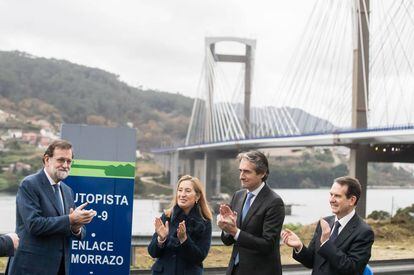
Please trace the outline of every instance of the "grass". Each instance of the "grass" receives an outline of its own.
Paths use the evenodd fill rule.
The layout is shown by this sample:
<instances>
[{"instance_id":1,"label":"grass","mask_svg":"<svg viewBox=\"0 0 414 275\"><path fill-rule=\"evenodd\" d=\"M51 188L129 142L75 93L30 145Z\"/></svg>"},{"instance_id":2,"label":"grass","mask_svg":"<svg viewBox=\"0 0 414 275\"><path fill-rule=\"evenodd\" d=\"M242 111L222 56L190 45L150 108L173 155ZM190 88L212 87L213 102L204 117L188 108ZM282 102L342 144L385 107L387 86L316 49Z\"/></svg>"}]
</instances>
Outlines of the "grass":
<instances>
[{"instance_id":1,"label":"grass","mask_svg":"<svg viewBox=\"0 0 414 275\"><path fill-rule=\"evenodd\" d=\"M410 229L402 227L401 225L388 223L387 224L370 222L376 236L374 244L372 248L372 253L371 260L380 260L401 259L414 258L414 236ZM206 259L204 262L204 267L226 267L231 256L232 246L228 247L223 245L224 246L212 246ZM145 270L150 269L154 261L148 254L146 247L136 247L136 265L134 268ZM296 224L286 226L290 228L295 227L294 231L298 233L302 238L305 244L308 244L313 235L316 224L304 226L299 226ZM298 264L292 257L292 249L283 244L280 249L282 265L291 264Z\"/></svg>"},{"instance_id":2,"label":"grass","mask_svg":"<svg viewBox=\"0 0 414 275\"><path fill-rule=\"evenodd\" d=\"M399 259L414 258L414 236L407 240L407 242L400 242L396 243L392 241L385 241L381 240L374 243L372 250L372 255L371 260L382 260ZM204 262L204 267L226 267L230 258L232 247L220 246L212 246L208 255L208 256ZM146 247L140 247L136 248L136 265L134 268L143 270L150 269L154 261L148 254ZM283 244L280 248L282 265L293 264L298 264L292 257L292 249Z\"/></svg>"}]
</instances>

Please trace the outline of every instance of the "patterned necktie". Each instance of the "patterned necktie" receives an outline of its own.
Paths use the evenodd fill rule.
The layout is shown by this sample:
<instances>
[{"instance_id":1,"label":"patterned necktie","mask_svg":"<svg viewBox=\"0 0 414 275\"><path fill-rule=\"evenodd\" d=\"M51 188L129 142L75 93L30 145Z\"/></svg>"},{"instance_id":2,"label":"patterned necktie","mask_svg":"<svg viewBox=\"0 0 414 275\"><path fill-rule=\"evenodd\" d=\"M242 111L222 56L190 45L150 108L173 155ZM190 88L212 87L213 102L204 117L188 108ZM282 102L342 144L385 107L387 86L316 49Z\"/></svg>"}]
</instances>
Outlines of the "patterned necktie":
<instances>
[{"instance_id":1,"label":"patterned necktie","mask_svg":"<svg viewBox=\"0 0 414 275\"><path fill-rule=\"evenodd\" d=\"M339 222L340 221L336 221L334 225L334 228L332 234L331 234L329 239L333 241L337 238L339 230L339 229L341 225Z\"/></svg>"},{"instance_id":2,"label":"patterned necktie","mask_svg":"<svg viewBox=\"0 0 414 275\"><path fill-rule=\"evenodd\" d=\"M59 184L55 184L53 185L52 185L54 189L54 193L58 208L58 211L60 215L63 215L63 203L61 197L60 191L60 187Z\"/></svg>"}]
</instances>

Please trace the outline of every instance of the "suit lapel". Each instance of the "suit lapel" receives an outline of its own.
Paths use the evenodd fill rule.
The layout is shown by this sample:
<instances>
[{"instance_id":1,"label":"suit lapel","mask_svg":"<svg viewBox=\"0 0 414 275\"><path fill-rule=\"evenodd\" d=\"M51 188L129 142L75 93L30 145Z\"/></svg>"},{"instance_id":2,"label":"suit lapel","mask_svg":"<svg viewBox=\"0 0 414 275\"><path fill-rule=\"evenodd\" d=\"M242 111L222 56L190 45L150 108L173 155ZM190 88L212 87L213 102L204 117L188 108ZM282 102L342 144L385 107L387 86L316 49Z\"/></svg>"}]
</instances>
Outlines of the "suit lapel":
<instances>
[{"instance_id":1,"label":"suit lapel","mask_svg":"<svg viewBox=\"0 0 414 275\"><path fill-rule=\"evenodd\" d=\"M56 200L56 199L53 188L50 183L44 171L42 169L41 173L42 179L42 188L46 195L50 200L50 201L54 207L58 215L62 215L59 212L59 208L58 203Z\"/></svg>"},{"instance_id":2,"label":"suit lapel","mask_svg":"<svg viewBox=\"0 0 414 275\"><path fill-rule=\"evenodd\" d=\"M261 206L265 200L264 198L267 196L269 189L267 185L265 184L263 188L260 191L250 207L249 211L247 213L245 218L242 222L242 228L245 228L245 225L247 225L250 219L254 214L254 213L258 211L258 210Z\"/></svg>"},{"instance_id":3,"label":"suit lapel","mask_svg":"<svg viewBox=\"0 0 414 275\"><path fill-rule=\"evenodd\" d=\"M241 192L241 194L239 198L237 200L235 204L234 211L238 212L237 213L237 227L240 228L241 228L241 224L242 214L243 205L247 195L247 191L243 192Z\"/></svg>"},{"instance_id":4,"label":"suit lapel","mask_svg":"<svg viewBox=\"0 0 414 275\"><path fill-rule=\"evenodd\" d=\"M338 236L335 241L335 245L338 247L340 247L343 242L353 233L359 222L359 218L357 214L355 213L353 217L351 219L346 225L343 229Z\"/></svg>"}]
</instances>

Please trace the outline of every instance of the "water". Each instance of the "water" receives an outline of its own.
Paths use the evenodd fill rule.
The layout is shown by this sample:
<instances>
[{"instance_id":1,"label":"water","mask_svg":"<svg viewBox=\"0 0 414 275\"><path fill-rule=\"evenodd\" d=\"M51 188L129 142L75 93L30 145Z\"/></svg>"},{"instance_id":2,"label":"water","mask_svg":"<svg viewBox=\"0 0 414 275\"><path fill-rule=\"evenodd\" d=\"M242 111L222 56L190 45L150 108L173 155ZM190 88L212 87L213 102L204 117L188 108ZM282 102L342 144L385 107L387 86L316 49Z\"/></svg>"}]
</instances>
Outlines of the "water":
<instances>
[{"instance_id":1,"label":"water","mask_svg":"<svg viewBox=\"0 0 414 275\"><path fill-rule=\"evenodd\" d=\"M281 196L286 204L293 204L292 209L292 215L286 216L285 223L297 223L308 224L314 222L324 216L331 215L329 201L329 189L277 189L274 191ZM414 203L414 189L367 189L367 214L369 214L375 210L383 210L394 214L398 208L403 208L409 206Z\"/></svg>"},{"instance_id":2,"label":"water","mask_svg":"<svg viewBox=\"0 0 414 275\"><path fill-rule=\"evenodd\" d=\"M308 224L314 222L323 216L330 215L329 196L329 189L277 189L276 191L283 199L286 204L293 204L292 209L292 215L285 218L285 223L297 223ZM382 210L395 213L397 209L409 206L414 203L414 189L369 189L367 192L367 212L368 214L375 210ZM158 200L134 199L133 231L133 235L144 234L153 234L153 224L154 217L161 215ZM10 195L0 194L0 232L3 233L14 231L15 223L15 197Z\"/></svg>"}]
</instances>

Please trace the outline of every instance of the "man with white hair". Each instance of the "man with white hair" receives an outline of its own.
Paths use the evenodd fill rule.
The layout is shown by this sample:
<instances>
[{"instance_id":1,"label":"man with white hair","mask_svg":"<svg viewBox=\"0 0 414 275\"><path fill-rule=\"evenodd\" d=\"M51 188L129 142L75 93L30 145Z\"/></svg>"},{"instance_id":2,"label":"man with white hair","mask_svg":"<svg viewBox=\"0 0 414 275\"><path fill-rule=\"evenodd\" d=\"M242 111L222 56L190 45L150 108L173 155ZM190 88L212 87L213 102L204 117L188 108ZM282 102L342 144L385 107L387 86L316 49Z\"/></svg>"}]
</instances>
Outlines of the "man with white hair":
<instances>
[{"instance_id":1,"label":"man with white hair","mask_svg":"<svg viewBox=\"0 0 414 275\"><path fill-rule=\"evenodd\" d=\"M56 140L51 143L45 152L43 158L44 168L36 173L25 178L19 186L16 198L16 232L21 240L18 248L14 256L10 258L6 273L12 275L69 275L69 241L71 237L82 239L86 233L84 225L90 222L97 213L93 210L85 210L86 203L75 208L73 190L62 181L69 175L69 173L73 159L72 145L64 140Z\"/></svg>"}]
</instances>

